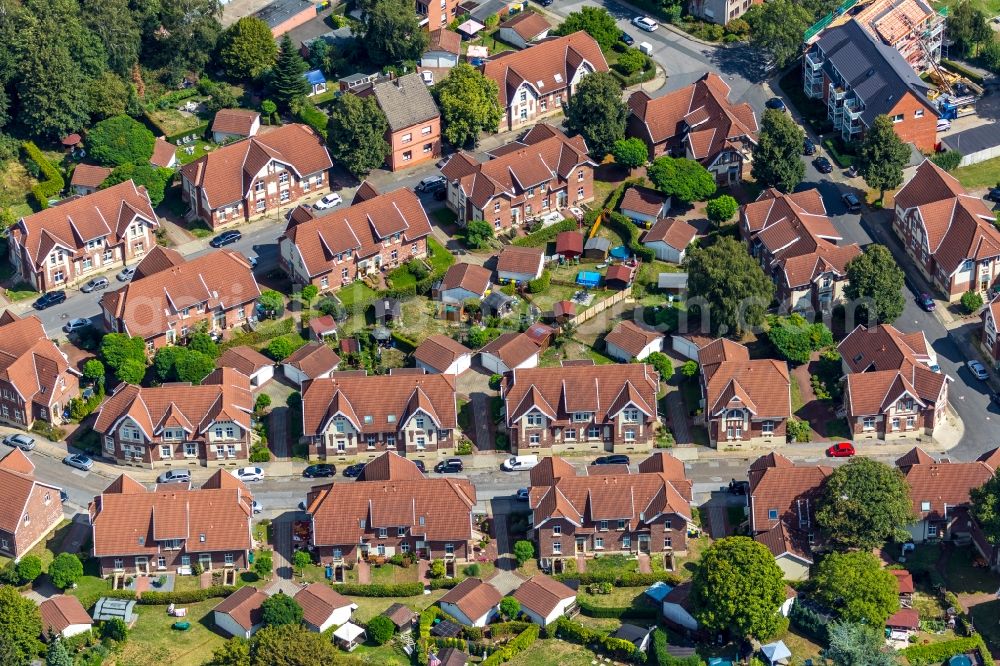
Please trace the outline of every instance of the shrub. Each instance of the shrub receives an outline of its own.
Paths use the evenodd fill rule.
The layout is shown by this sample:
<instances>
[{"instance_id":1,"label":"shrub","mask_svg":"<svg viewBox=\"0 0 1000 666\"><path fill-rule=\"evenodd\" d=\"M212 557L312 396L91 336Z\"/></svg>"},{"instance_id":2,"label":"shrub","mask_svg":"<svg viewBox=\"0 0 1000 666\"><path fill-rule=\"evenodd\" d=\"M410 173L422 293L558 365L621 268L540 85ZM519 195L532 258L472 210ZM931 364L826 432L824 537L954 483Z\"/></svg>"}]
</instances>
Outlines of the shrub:
<instances>
[{"instance_id":1,"label":"shrub","mask_svg":"<svg viewBox=\"0 0 1000 666\"><path fill-rule=\"evenodd\" d=\"M986 652L982 637L977 635L972 637L962 638L923 645L914 645L903 650L899 653L905 657L911 666L923 666L945 662L951 657L957 655L975 651Z\"/></svg>"},{"instance_id":2,"label":"shrub","mask_svg":"<svg viewBox=\"0 0 1000 666\"><path fill-rule=\"evenodd\" d=\"M464 439L456 445L456 455L471 455L473 452L473 447L472 442L466 439Z\"/></svg>"},{"instance_id":3,"label":"shrub","mask_svg":"<svg viewBox=\"0 0 1000 666\"><path fill-rule=\"evenodd\" d=\"M498 390L503 379L503 375L499 374L492 374L489 380L489 387L493 390Z\"/></svg>"},{"instance_id":4,"label":"shrub","mask_svg":"<svg viewBox=\"0 0 1000 666\"><path fill-rule=\"evenodd\" d=\"M697 655L681 658L675 657L671 655L668 649L668 638L667 633L662 629L658 628L653 632L652 652L652 656L658 666L704 666L704 662Z\"/></svg>"},{"instance_id":5,"label":"shrub","mask_svg":"<svg viewBox=\"0 0 1000 666\"><path fill-rule=\"evenodd\" d=\"M237 589L232 586L212 586L207 588L168 592L143 592L141 596L136 599L138 603L144 605L161 605L195 603L214 598L227 597Z\"/></svg>"},{"instance_id":6,"label":"shrub","mask_svg":"<svg viewBox=\"0 0 1000 666\"><path fill-rule=\"evenodd\" d=\"M589 617L598 618L631 619L656 619L659 610L653 606L631 606L614 607L595 604L584 598L578 598L578 604L581 614ZM601 583L600 585L608 585L610 588L610 583Z\"/></svg>"},{"instance_id":7,"label":"shrub","mask_svg":"<svg viewBox=\"0 0 1000 666\"><path fill-rule=\"evenodd\" d=\"M983 305L983 298L978 292L970 290L961 295L961 303L963 307L968 314L976 313Z\"/></svg>"},{"instance_id":8,"label":"shrub","mask_svg":"<svg viewBox=\"0 0 1000 666\"><path fill-rule=\"evenodd\" d=\"M311 102L307 102L300 105L296 115L301 122L309 126L326 140L328 133L328 116Z\"/></svg>"},{"instance_id":9,"label":"shrub","mask_svg":"<svg viewBox=\"0 0 1000 666\"><path fill-rule=\"evenodd\" d=\"M293 556L293 564L295 568L301 570L312 563L312 556L307 550L296 550Z\"/></svg>"},{"instance_id":10,"label":"shrub","mask_svg":"<svg viewBox=\"0 0 1000 666\"><path fill-rule=\"evenodd\" d=\"M786 423L786 434L789 441L802 443L811 441L811 430L809 422L793 418L789 418Z\"/></svg>"},{"instance_id":11,"label":"shrub","mask_svg":"<svg viewBox=\"0 0 1000 666\"><path fill-rule=\"evenodd\" d=\"M645 360L660 374L660 381L667 382L673 377L674 371L672 362L669 356L661 352L653 352Z\"/></svg>"},{"instance_id":12,"label":"shrub","mask_svg":"<svg viewBox=\"0 0 1000 666\"><path fill-rule=\"evenodd\" d=\"M540 632L540 627L532 623L513 639L501 648L487 657L482 663L482 666L496 666L512 659L517 655L526 650L537 640Z\"/></svg>"},{"instance_id":13,"label":"shrub","mask_svg":"<svg viewBox=\"0 0 1000 666\"><path fill-rule=\"evenodd\" d=\"M499 610L502 616L508 619L513 619L517 617L521 610L521 606L519 601L513 597L508 596L501 599L499 606Z\"/></svg>"},{"instance_id":14,"label":"shrub","mask_svg":"<svg viewBox=\"0 0 1000 666\"><path fill-rule=\"evenodd\" d=\"M71 587L82 577L84 572L83 565L80 559L77 555L70 553L61 553L57 555L49 566L48 571L49 578L56 587L60 589L66 589Z\"/></svg>"},{"instance_id":15,"label":"shrub","mask_svg":"<svg viewBox=\"0 0 1000 666\"><path fill-rule=\"evenodd\" d=\"M630 47L620 54L614 67L625 76L630 76L646 68L648 57L637 49Z\"/></svg>"},{"instance_id":16,"label":"shrub","mask_svg":"<svg viewBox=\"0 0 1000 666\"><path fill-rule=\"evenodd\" d=\"M576 220L572 219L566 219L553 225L542 228L513 241L512 245L523 247L535 247L545 245L556 238L559 233L566 231L576 231L579 226Z\"/></svg>"},{"instance_id":17,"label":"shrub","mask_svg":"<svg viewBox=\"0 0 1000 666\"><path fill-rule=\"evenodd\" d=\"M126 115L121 115L102 120L92 127L85 138L89 156L100 164L112 167L128 164L143 164L148 162L153 152L155 141L153 133L141 123Z\"/></svg>"},{"instance_id":18,"label":"shrub","mask_svg":"<svg viewBox=\"0 0 1000 666\"><path fill-rule=\"evenodd\" d=\"M19 580L22 584L30 583L36 580L42 574L42 564L41 560L38 556L29 554L23 557L16 565L16 573Z\"/></svg>"},{"instance_id":19,"label":"shrub","mask_svg":"<svg viewBox=\"0 0 1000 666\"><path fill-rule=\"evenodd\" d=\"M982 84L984 79L979 73L969 69L954 61L942 58L939 63L946 69L950 70L963 76L978 84Z\"/></svg>"},{"instance_id":20,"label":"shrub","mask_svg":"<svg viewBox=\"0 0 1000 666\"><path fill-rule=\"evenodd\" d=\"M931 158L932 162L941 168L946 171L952 171L958 167L962 158L962 156L960 152L953 150L947 150L934 154Z\"/></svg>"},{"instance_id":21,"label":"shrub","mask_svg":"<svg viewBox=\"0 0 1000 666\"><path fill-rule=\"evenodd\" d=\"M395 630L395 626L389 618L383 615L378 615L370 620L366 626L367 636L378 645L383 645L393 638Z\"/></svg>"},{"instance_id":22,"label":"shrub","mask_svg":"<svg viewBox=\"0 0 1000 666\"><path fill-rule=\"evenodd\" d=\"M688 379L691 379L697 376L699 371L699 366L696 360L687 360L681 367L681 375Z\"/></svg>"},{"instance_id":23,"label":"shrub","mask_svg":"<svg viewBox=\"0 0 1000 666\"><path fill-rule=\"evenodd\" d=\"M633 658L637 650L636 646L629 641L610 637L600 632L585 627L581 624L560 616L555 623L553 632L556 637L572 643L594 648L599 651L614 659L626 661Z\"/></svg>"},{"instance_id":24,"label":"shrub","mask_svg":"<svg viewBox=\"0 0 1000 666\"><path fill-rule=\"evenodd\" d=\"M270 452L266 445L253 445L251 448L248 458L249 462L254 463L269 462L271 458Z\"/></svg>"},{"instance_id":25,"label":"shrub","mask_svg":"<svg viewBox=\"0 0 1000 666\"><path fill-rule=\"evenodd\" d=\"M593 583L587 586L588 593L594 595L607 595L611 593L613 589L613 585L609 582L601 582L597 583Z\"/></svg>"},{"instance_id":26,"label":"shrub","mask_svg":"<svg viewBox=\"0 0 1000 666\"><path fill-rule=\"evenodd\" d=\"M254 408L255 412L261 413L267 410L270 406L272 402L271 397L265 393L261 393L256 397Z\"/></svg>"},{"instance_id":27,"label":"shrub","mask_svg":"<svg viewBox=\"0 0 1000 666\"><path fill-rule=\"evenodd\" d=\"M829 617L811 607L795 601L788 616L791 624L797 629L819 643L825 644L829 643L828 626L830 621Z\"/></svg>"},{"instance_id":28,"label":"shrub","mask_svg":"<svg viewBox=\"0 0 1000 666\"><path fill-rule=\"evenodd\" d=\"M525 540L518 540L513 547L514 554L518 562L518 566L522 566L526 562L534 558L535 554L535 548L533 542Z\"/></svg>"},{"instance_id":29,"label":"shrub","mask_svg":"<svg viewBox=\"0 0 1000 666\"><path fill-rule=\"evenodd\" d=\"M338 585L337 590L342 594L351 596L374 597L407 597L423 595L424 587L423 583L417 583L355 584L347 583Z\"/></svg>"},{"instance_id":30,"label":"shrub","mask_svg":"<svg viewBox=\"0 0 1000 666\"><path fill-rule=\"evenodd\" d=\"M558 574L552 577L561 581L578 581L580 585L588 585L597 583L606 582L618 587L647 587L656 582L662 581L674 586L679 585L682 581L675 573L660 571L649 573L633 573L616 570L608 571Z\"/></svg>"},{"instance_id":31,"label":"shrub","mask_svg":"<svg viewBox=\"0 0 1000 666\"><path fill-rule=\"evenodd\" d=\"M653 250L643 245L639 240L642 232L631 220L621 213L613 212L607 216L605 223L621 237L628 240L626 244L630 251L644 261L649 262L655 260L655 254Z\"/></svg>"},{"instance_id":32,"label":"shrub","mask_svg":"<svg viewBox=\"0 0 1000 666\"><path fill-rule=\"evenodd\" d=\"M101 635L103 639L119 642L123 642L126 640L128 631L127 626L121 618L113 618L110 620L104 621L101 625Z\"/></svg>"},{"instance_id":33,"label":"shrub","mask_svg":"<svg viewBox=\"0 0 1000 666\"><path fill-rule=\"evenodd\" d=\"M483 220L473 220L468 222L465 232L466 242L470 247L477 248L481 248L488 247L495 236L493 228L490 224Z\"/></svg>"},{"instance_id":34,"label":"shrub","mask_svg":"<svg viewBox=\"0 0 1000 666\"><path fill-rule=\"evenodd\" d=\"M253 570L261 579L268 580L271 578L273 570L273 559L271 553L266 551L258 553L253 564Z\"/></svg>"},{"instance_id":35,"label":"shrub","mask_svg":"<svg viewBox=\"0 0 1000 666\"><path fill-rule=\"evenodd\" d=\"M431 579L436 579L443 578L446 574L446 566L443 560L437 559L431 562L428 573Z\"/></svg>"},{"instance_id":36,"label":"shrub","mask_svg":"<svg viewBox=\"0 0 1000 666\"><path fill-rule=\"evenodd\" d=\"M551 281L551 273L546 269L539 278L528 282L528 292L535 294L545 292L549 288Z\"/></svg>"},{"instance_id":37,"label":"shrub","mask_svg":"<svg viewBox=\"0 0 1000 666\"><path fill-rule=\"evenodd\" d=\"M62 192L65 186L65 181L59 170L50 162L33 142L28 141L23 144L23 148L29 160L35 163L39 170L40 182L32 187L31 192L37 208L44 209L48 207L48 201Z\"/></svg>"},{"instance_id":38,"label":"shrub","mask_svg":"<svg viewBox=\"0 0 1000 666\"><path fill-rule=\"evenodd\" d=\"M268 356L275 360L280 362L293 353L294 349L294 344L287 338L279 337L270 341L266 349Z\"/></svg>"},{"instance_id":39,"label":"shrub","mask_svg":"<svg viewBox=\"0 0 1000 666\"><path fill-rule=\"evenodd\" d=\"M292 597L282 592L278 592L264 600L261 607L261 614L263 625L268 626L296 625L301 623L303 618L303 609Z\"/></svg>"},{"instance_id":40,"label":"shrub","mask_svg":"<svg viewBox=\"0 0 1000 666\"><path fill-rule=\"evenodd\" d=\"M468 577L478 577L481 569L479 564L475 563L472 563L463 568L463 573Z\"/></svg>"}]
</instances>

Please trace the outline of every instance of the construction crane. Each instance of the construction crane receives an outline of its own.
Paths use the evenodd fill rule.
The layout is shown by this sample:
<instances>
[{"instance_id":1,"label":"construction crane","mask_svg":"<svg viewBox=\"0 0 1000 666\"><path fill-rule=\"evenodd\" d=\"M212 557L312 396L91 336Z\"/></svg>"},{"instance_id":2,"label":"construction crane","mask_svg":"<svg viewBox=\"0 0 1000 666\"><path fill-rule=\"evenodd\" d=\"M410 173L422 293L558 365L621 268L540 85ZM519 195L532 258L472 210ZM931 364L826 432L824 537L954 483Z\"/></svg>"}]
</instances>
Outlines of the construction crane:
<instances>
[{"instance_id":1,"label":"construction crane","mask_svg":"<svg viewBox=\"0 0 1000 666\"><path fill-rule=\"evenodd\" d=\"M925 58L931 65L938 79L945 88L949 96L954 94L953 89L950 82L939 67L937 59L927 46L924 37L924 33L918 31L910 17L904 12L900 12L900 18L902 21L916 37L916 40Z\"/></svg>"}]
</instances>

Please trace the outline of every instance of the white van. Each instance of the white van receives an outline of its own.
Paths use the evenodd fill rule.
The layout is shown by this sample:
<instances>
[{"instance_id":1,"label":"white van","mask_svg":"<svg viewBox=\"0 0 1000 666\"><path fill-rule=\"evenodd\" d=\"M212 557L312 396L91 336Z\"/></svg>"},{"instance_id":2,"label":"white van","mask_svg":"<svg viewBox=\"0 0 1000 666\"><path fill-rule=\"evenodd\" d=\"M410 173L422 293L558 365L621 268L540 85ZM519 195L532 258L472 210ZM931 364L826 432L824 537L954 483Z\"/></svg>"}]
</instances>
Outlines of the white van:
<instances>
[{"instance_id":1,"label":"white van","mask_svg":"<svg viewBox=\"0 0 1000 666\"><path fill-rule=\"evenodd\" d=\"M500 465L502 471L518 471L529 470L538 464L538 457L535 455L523 455L519 456L511 456Z\"/></svg>"}]
</instances>

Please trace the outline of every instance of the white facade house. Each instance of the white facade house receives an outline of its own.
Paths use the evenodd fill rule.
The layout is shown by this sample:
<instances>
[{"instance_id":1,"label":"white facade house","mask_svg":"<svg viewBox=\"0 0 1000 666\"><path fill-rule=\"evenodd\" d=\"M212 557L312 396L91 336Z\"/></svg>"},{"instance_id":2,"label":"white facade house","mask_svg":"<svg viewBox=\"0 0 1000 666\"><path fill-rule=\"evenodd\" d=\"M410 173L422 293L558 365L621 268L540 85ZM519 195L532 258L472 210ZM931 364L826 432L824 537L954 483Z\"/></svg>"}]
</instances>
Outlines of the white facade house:
<instances>
[{"instance_id":1,"label":"white facade house","mask_svg":"<svg viewBox=\"0 0 1000 666\"><path fill-rule=\"evenodd\" d=\"M44 600L39 606L39 613L41 617L44 637L51 635L67 638L91 631L94 622L77 598L67 595L57 595Z\"/></svg>"},{"instance_id":2,"label":"white facade house","mask_svg":"<svg viewBox=\"0 0 1000 666\"><path fill-rule=\"evenodd\" d=\"M295 594L294 599L303 610L303 621L307 629L321 634L331 628L339 627L348 623L358 606L347 598L334 591L330 586L322 583L313 583L303 588Z\"/></svg>"},{"instance_id":3,"label":"white facade house","mask_svg":"<svg viewBox=\"0 0 1000 666\"><path fill-rule=\"evenodd\" d=\"M530 621L541 626L548 626L567 613L576 603L576 591L561 583L543 574L538 574L521 585L512 596L520 602L522 612L528 617Z\"/></svg>"},{"instance_id":4,"label":"white facade house","mask_svg":"<svg viewBox=\"0 0 1000 666\"><path fill-rule=\"evenodd\" d=\"M672 218L663 218L656 221L642 238L642 244L653 251L657 259L664 261L678 264L683 262L686 256L686 250L697 236L697 229L685 221Z\"/></svg>"},{"instance_id":5,"label":"white facade house","mask_svg":"<svg viewBox=\"0 0 1000 666\"><path fill-rule=\"evenodd\" d=\"M645 328L628 320L624 320L615 326L607 335L605 339L607 355L622 362L640 361L645 359L652 353L662 351L664 336L657 331Z\"/></svg>"},{"instance_id":6,"label":"white facade house","mask_svg":"<svg viewBox=\"0 0 1000 666\"><path fill-rule=\"evenodd\" d=\"M416 367L433 374L458 375L471 368L472 351L456 341L443 335L433 335L426 339L414 352Z\"/></svg>"},{"instance_id":7,"label":"white facade house","mask_svg":"<svg viewBox=\"0 0 1000 666\"><path fill-rule=\"evenodd\" d=\"M539 278L544 270L544 251L540 248L521 247L511 245L504 248L498 257L497 270L498 279L501 283L512 282L524 283Z\"/></svg>"},{"instance_id":8,"label":"white facade house","mask_svg":"<svg viewBox=\"0 0 1000 666\"><path fill-rule=\"evenodd\" d=\"M499 614L499 604L502 597L496 588L478 578L467 578L442 596L439 603L442 610L454 617L457 621L466 626L483 627L487 625L491 619Z\"/></svg>"},{"instance_id":9,"label":"white facade house","mask_svg":"<svg viewBox=\"0 0 1000 666\"><path fill-rule=\"evenodd\" d=\"M239 589L216 606L213 612L215 626L234 637L250 638L263 624L261 606L269 596L249 585Z\"/></svg>"},{"instance_id":10,"label":"white facade house","mask_svg":"<svg viewBox=\"0 0 1000 666\"><path fill-rule=\"evenodd\" d=\"M496 374L503 374L513 369L532 368L537 367L539 359L540 349L526 334L513 332L503 334L480 350L480 360L484 368Z\"/></svg>"}]
</instances>

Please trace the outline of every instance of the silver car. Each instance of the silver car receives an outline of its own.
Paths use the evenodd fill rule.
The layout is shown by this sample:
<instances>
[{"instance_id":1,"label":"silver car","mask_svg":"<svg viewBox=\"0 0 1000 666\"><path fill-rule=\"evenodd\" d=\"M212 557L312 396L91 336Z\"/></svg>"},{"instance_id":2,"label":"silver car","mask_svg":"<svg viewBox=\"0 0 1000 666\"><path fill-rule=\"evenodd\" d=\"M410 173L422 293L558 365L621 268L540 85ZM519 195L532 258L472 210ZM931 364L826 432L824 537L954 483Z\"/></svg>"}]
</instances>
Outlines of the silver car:
<instances>
[{"instance_id":1,"label":"silver car","mask_svg":"<svg viewBox=\"0 0 1000 666\"><path fill-rule=\"evenodd\" d=\"M74 454L68 456L63 459L63 463L69 466L85 471L89 471L93 467L94 461L87 456L82 454Z\"/></svg>"},{"instance_id":2,"label":"silver car","mask_svg":"<svg viewBox=\"0 0 1000 666\"><path fill-rule=\"evenodd\" d=\"M85 293L102 290L108 287L110 283L108 279L104 277L100 277L98 278L94 278L90 280L81 287L81 291Z\"/></svg>"},{"instance_id":3,"label":"silver car","mask_svg":"<svg viewBox=\"0 0 1000 666\"><path fill-rule=\"evenodd\" d=\"M20 433L7 436L3 439L3 443L9 446L18 448L25 451L32 451L35 447L35 441L32 437Z\"/></svg>"}]
</instances>

